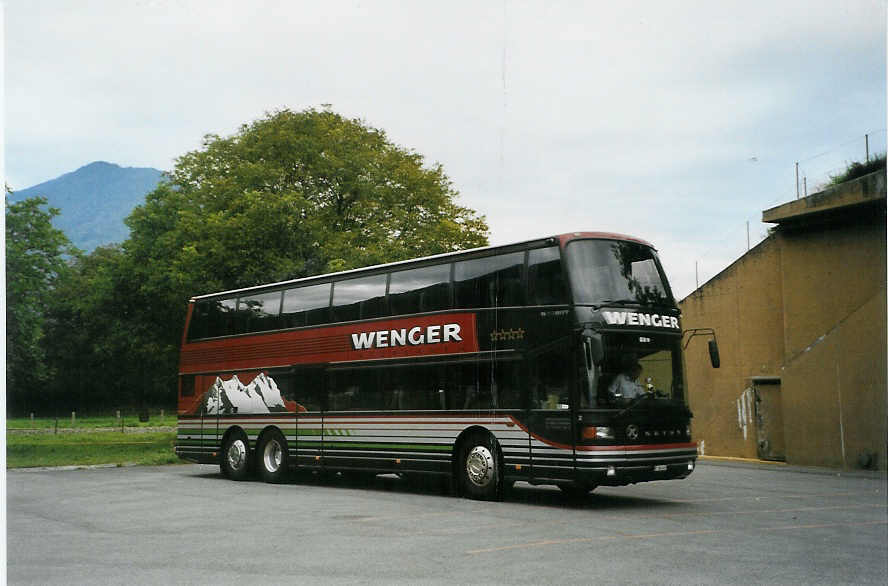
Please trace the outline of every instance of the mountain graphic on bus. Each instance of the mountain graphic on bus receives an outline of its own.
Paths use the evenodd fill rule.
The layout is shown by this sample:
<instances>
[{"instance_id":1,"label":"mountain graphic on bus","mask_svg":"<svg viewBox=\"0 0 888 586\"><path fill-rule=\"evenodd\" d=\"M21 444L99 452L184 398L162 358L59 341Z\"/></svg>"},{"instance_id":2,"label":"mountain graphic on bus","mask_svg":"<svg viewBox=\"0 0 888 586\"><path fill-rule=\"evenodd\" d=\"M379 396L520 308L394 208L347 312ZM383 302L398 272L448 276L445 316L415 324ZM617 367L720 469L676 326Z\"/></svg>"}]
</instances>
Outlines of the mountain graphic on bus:
<instances>
[{"instance_id":1,"label":"mountain graphic on bus","mask_svg":"<svg viewBox=\"0 0 888 586\"><path fill-rule=\"evenodd\" d=\"M217 376L214 383L205 393L198 405L197 411L203 410L206 415L244 414L305 411L304 407L295 402L283 399L275 380L264 373L259 373L253 380L245 384L235 374L231 379L225 380Z\"/></svg>"}]
</instances>

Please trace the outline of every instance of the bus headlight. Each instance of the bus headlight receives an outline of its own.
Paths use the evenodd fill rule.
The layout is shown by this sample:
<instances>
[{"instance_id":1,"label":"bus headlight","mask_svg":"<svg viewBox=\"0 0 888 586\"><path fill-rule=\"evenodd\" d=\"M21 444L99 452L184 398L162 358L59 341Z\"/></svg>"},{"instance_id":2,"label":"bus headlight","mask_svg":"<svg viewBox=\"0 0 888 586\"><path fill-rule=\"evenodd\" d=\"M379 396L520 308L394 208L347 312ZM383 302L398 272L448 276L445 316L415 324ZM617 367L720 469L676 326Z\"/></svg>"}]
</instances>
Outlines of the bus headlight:
<instances>
[{"instance_id":1,"label":"bus headlight","mask_svg":"<svg viewBox=\"0 0 888 586\"><path fill-rule=\"evenodd\" d=\"M614 439L612 428L608 427L601 427L587 426L582 428L582 438L587 440L598 439Z\"/></svg>"}]
</instances>

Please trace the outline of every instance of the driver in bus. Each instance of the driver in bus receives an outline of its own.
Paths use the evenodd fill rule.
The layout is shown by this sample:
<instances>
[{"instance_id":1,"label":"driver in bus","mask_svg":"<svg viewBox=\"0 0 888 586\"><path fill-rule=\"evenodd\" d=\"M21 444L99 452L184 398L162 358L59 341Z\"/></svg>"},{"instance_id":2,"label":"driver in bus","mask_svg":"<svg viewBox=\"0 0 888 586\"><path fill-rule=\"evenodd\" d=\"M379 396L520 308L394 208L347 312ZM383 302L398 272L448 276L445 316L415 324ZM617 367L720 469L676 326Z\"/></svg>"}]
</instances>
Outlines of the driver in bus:
<instances>
[{"instance_id":1,"label":"driver in bus","mask_svg":"<svg viewBox=\"0 0 888 586\"><path fill-rule=\"evenodd\" d=\"M616 398L633 399L642 396L645 392L643 387L637 381L643 369L635 357L625 357L623 365L622 372L615 377L608 388L609 393Z\"/></svg>"}]
</instances>

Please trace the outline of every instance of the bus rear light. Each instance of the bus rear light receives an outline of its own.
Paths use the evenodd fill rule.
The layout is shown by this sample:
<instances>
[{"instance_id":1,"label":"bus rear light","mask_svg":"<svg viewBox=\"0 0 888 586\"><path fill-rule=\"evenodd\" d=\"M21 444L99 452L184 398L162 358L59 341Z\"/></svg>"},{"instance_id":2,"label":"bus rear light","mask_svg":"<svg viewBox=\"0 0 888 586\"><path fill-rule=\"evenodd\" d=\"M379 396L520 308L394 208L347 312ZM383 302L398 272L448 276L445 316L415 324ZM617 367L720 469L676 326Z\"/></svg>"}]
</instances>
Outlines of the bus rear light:
<instances>
[{"instance_id":1,"label":"bus rear light","mask_svg":"<svg viewBox=\"0 0 888 586\"><path fill-rule=\"evenodd\" d=\"M614 439L612 428L608 427L601 427L587 426L582 428L582 439L586 440L599 439Z\"/></svg>"}]
</instances>

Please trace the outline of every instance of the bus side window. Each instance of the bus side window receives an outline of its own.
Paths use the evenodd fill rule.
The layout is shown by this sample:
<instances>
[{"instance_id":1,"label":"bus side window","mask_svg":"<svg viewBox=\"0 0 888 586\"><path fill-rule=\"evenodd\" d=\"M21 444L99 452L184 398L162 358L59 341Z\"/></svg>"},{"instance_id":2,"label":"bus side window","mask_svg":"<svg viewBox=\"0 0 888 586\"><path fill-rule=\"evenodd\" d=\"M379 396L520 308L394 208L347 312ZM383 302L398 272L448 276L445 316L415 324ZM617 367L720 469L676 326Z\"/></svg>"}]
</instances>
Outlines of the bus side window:
<instances>
[{"instance_id":1,"label":"bus side window","mask_svg":"<svg viewBox=\"0 0 888 586\"><path fill-rule=\"evenodd\" d=\"M519 409L524 408L520 371L521 362L512 360L510 361L499 361L494 364L494 379L496 382L496 399L497 407L501 409Z\"/></svg>"},{"instance_id":2,"label":"bus side window","mask_svg":"<svg viewBox=\"0 0 888 586\"><path fill-rule=\"evenodd\" d=\"M522 277L524 261L524 252L512 253L470 260L456 263L454 276L455 306L461 308L509 306L523 305L523 292Z\"/></svg>"},{"instance_id":3,"label":"bus side window","mask_svg":"<svg viewBox=\"0 0 888 586\"><path fill-rule=\"evenodd\" d=\"M529 251L528 266L528 304L533 305L547 305L564 304L568 303L565 284L560 257L560 252L558 246L553 246Z\"/></svg>"},{"instance_id":4,"label":"bus side window","mask_svg":"<svg viewBox=\"0 0 888 586\"><path fill-rule=\"evenodd\" d=\"M255 332L276 329L280 327L279 318L280 314L282 291L274 291L239 298L238 307L239 319L243 321L240 332Z\"/></svg>"},{"instance_id":5,"label":"bus side window","mask_svg":"<svg viewBox=\"0 0 888 586\"><path fill-rule=\"evenodd\" d=\"M380 371L368 369L363 370L338 371L330 374L329 411L369 411L378 410L384 406L378 380Z\"/></svg>"},{"instance_id":6,"label":"bus side window","mask_svg":"<svg viewBox=\"0 0 888 586\"><path fill-rule=\"evenodd\" d=\"M281 316L281 327L300 327L327 323L330 300L330 283L323 283L286 290L284 294Z\"/></svg>"},{"instance_id":7,"label":"bus side window","mask_svg":"<svg viewBox=\"0 0 888 586\"><path fill-rule=\"evenodd\" d=\"M235 328L236 298L231 299L224 299L213 302L216 310L210 322L210 327L209 336L212 337L232 335L236 332Z\"/></svg>"},{"instance_id":8,"label":"bus side window","mask_svg":"<svg viewBox=\"0 0 888 586\"><path fill-rule=\"evenodd\" d=\"M560 405L569 404L569 374L564 363L564 357L570 354L566 343L558 343L548 350L528 357L527 364L529 371L529 377L531 408L536 409L558 409Z\"/></svg>"},{"instance_id":9,"label":"bus side window","mask_svg":"<svg viewBox=\"0 0 888 586\"><path fill-rule=\"evenodd\" d=\"M446 309L450 309L450 264L444 264L392 272L390 280L389 291L390 314L395 315L401 315Z\"/></svg>"},{"instance_id":10,"label":"bus side window","mask_svg":"<svg viewBox=\"0 0 888 586\"><path fill-rule=\"evenodd\" d=\"M208 337L209 326L211 306L211 301L197 301L194 305L187 335L188 341Z\"/></svg>"},{"instance_id":11,"label":"bus side window","mask_svg":"<svg viewBox=\"0 0 888 586\"><path fill-rule=\"evenodd\" d=\"M274 380L284 401L287 411L296 413L307 412L316 412L322 410L324 393L324 373L321 368L313 367L299 368L292 371L280 372L270 372L268 376Z\"/></svg>"},{"instance_id":12,"label":"bus side window","mask_svg":"<svg viewBox=\"0 0 888 586\"><path fill-rule=\"evenodd\" d=\"M334 322L350 321L382 316L387 313L385 299L387 277L386 273L364 277L334 282L332 312Z\"/></svg>"}]
</instances>

